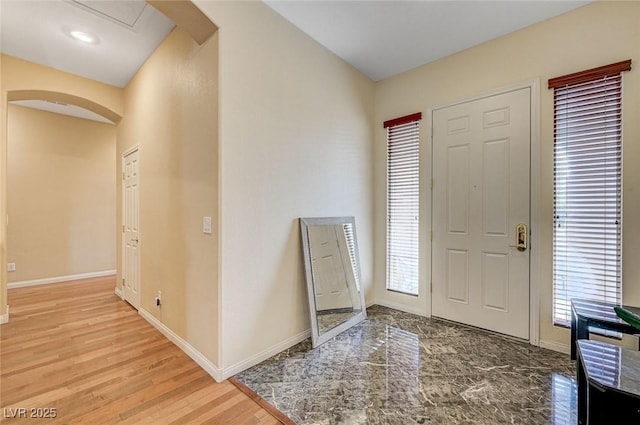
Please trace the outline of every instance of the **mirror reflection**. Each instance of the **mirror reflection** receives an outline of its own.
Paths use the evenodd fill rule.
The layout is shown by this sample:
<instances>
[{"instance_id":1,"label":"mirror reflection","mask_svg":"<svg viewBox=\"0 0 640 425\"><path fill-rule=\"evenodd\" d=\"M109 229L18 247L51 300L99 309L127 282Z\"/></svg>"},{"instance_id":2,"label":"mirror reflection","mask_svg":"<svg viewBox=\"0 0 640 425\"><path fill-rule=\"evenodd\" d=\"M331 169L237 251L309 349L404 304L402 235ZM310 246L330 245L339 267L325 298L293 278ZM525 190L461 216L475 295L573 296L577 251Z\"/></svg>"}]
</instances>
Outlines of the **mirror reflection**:
<instances>
[{"instance_id":1,"label":"mirror reflection","mask_svg":"<svg viewBox=\"0 0 640 425\"><path fill-rule=\"evenodd\" d=\"M343 218L301 218L301 226L311 315L313 343L314 347L318 345L366 318L366 311L364 307L364 296L361 288L357 246L355 231L355 221L353 217Z\"/></svg>"}]
</instances>

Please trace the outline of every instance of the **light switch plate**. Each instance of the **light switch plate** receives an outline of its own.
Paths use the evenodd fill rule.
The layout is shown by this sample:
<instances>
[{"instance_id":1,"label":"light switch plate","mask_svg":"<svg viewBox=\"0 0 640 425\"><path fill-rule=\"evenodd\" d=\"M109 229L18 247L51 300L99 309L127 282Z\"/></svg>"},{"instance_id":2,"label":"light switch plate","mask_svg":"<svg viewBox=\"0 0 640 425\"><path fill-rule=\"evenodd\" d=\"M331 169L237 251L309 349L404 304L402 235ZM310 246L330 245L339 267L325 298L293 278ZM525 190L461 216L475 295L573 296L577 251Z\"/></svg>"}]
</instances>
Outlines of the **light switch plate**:
<instances>
[{"instance_id":1,"label":"light switch plate","mask_svg":"<svg viewBox=\"0 0 640 425\"><path fill-rule=\"evenodd\" d=\"M203 217L203 233L207 234L211 234L212 232L212 221L211 217Z\"/></svg>"},{"instance_id":2,"label":"light switch plate","mask_svg":"<svg viewBox=\"0 0 640 425\"><path fill-rule=\"evenodd\" d=\"M16 269L16 264L14 263L8 263L7 266L7 271L10 272L14 272Z\"/></svg>"}]
</instances>

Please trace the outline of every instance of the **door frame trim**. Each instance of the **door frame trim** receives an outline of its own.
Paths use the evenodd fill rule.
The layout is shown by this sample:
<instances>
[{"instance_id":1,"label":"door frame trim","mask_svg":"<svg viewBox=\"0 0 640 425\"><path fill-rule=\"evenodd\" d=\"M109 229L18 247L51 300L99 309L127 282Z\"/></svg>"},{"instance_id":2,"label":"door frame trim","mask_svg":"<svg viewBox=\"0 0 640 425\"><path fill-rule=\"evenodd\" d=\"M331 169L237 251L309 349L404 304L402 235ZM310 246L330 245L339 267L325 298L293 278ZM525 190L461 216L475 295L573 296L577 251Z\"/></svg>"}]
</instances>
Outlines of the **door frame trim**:
<instances>
[{"instance_id":1,"label":"door frame trim","mask_svg":"<svg viewBox=\"0 0 640 425\"><path fill-rule=\"evenodd\" d=\"M539 347L540 317L540 247L540 111L540 77L524 82L506 86L449 102L432 106L427 109L426 119L429 132L426 139L428 145L426 150L430 153L431 161L427 161L429 169L424 173L433 179L433 113L437 110L527 88L530 90L530 227L529 307L529 343ZM426 197L428 203L427 208L430 213L430 219L428 223L424 223L425 229L422 234L431 235L433 215L433 189L429 188L430 196ZM432 248L433 242L429 240L429 282L432 282ZM426 309L429 318L432 313L432 298L429 293Z\"/></svg>"},{"instance_id":2,"label":"door frame trim","mask_svg":"<svg viewBox=\"0 0 640 425\"><path fill-rule=\"evenodd\" d=\"M136 151L138 152L138 162L141 161L140 145L136 145L122 152L120 163L120 174L118 177L120 180L121 191L120 226L117 230L119 232L121 239L121 253L120 257L121 263L120 278L121 298L126 301L126 295L124 287L122 285L122 281L124 274L124 265L125 247L124 234L121 230L124 220L124 188L122 176L124 169L125 158ZM140 273L140 279L138 283L138 291L140 296L139 305L134 307L140 312L141 295L142 291L142 273L140 269L140 261L142 249L140 243L138 246L138 266ZM139 219L138 228L138 238L141 239L142 230L141 229L141 223ZM138 186L140 186L140 166L138 169ZM140 191L138 191L138 201L140 206ZM116 291L118 286L116 282Z\"/></svg>"}]
</instances>

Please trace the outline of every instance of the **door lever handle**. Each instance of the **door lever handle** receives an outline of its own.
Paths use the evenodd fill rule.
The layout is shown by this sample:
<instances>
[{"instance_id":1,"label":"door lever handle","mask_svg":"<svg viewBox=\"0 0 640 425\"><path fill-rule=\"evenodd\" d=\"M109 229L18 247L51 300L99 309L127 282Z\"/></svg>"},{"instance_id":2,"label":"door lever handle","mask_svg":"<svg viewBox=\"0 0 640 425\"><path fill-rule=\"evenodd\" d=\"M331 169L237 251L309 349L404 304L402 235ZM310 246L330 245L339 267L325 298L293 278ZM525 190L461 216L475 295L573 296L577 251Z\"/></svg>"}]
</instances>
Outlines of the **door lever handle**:
<instances>
[{"instance_id":1,"label":"door lever handle","mask_svg":"<svg viewBox=\"0 0 640 425\"><path fill-rule=\"evenodd\" d=\"M515 247L519 251L524 252L528 247L528 229L526 224L521 223L516 226L516 245L510 247Z\"/></svg>"}]
</instances>

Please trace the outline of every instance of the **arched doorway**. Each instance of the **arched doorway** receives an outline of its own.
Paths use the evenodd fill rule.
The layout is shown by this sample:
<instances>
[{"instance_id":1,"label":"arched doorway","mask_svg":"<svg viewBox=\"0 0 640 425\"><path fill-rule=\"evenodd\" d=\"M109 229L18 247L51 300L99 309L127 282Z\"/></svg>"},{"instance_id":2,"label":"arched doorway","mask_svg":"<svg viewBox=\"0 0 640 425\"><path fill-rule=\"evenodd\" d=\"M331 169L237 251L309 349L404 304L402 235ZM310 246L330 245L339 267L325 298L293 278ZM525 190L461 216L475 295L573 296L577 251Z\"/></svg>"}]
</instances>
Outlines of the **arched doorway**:
<instances>
[{"instance_id":1,"label":"arched doorway","mask_svg":"<svg viewBox=\"0 0 640 425\"><path fill-rule=\"evenodd\" d=\"M10 58L6 59L2 72L8 74L7 79L2 81L6 89L2 94L3 113L1 118L0 149L0 217L7 217L7 200L8 132L9 102L16 101L35 100L55 102L62 102L80 107L99 115L116 124L122 119L122 112L116 110L122 110L121 102L118 98L119 93L114 97L112 92L102 100L98 89L94 92L87 88L67 87L68 91L56 90L49 90L43 82L30 82L18 77L27 67L31 70L42 67ZM0 323L8 322L9 316L7 301L7 268L2 266L0 274ZM7 250L8 236L7 221L5 218L0 228L0 264L7 264ZM19 80L21 85L29 84L44 86L47 88L35 89L12 88ZM88 92L87 97L81 96L78 92L83 90ZM115 102L107 100L116 98ZM51 87L55 84L50 82ZM110 105L105 106L102 102ZM10 65L15 65L14 69ZM37 70L42 72L42 68Z\"/></svg>"}]
</instances>

